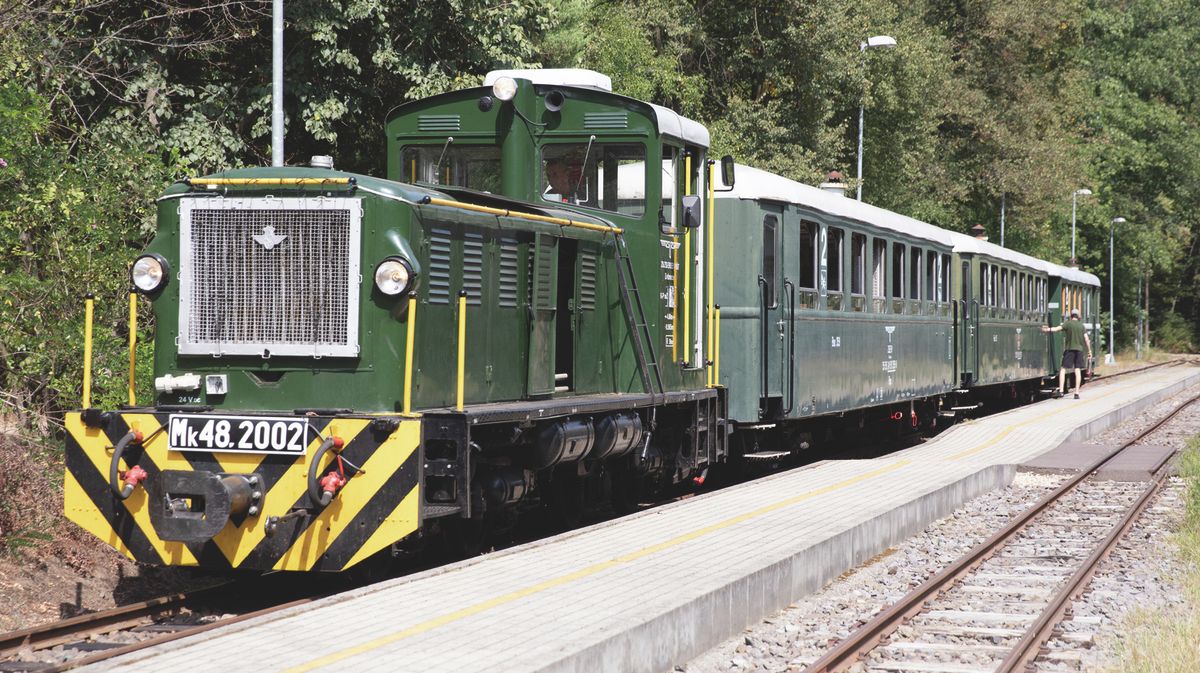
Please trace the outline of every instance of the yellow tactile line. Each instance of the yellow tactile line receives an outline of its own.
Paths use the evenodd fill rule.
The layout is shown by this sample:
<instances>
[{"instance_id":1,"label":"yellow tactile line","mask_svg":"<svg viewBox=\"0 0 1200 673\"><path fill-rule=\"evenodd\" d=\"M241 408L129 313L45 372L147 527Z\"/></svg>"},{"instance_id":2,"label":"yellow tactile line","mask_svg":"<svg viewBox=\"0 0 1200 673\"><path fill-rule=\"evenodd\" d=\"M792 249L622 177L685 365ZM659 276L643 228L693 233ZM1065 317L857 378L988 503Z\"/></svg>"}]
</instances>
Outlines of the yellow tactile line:
<instances>
[{"instance_id":1,"label":"yellow tactile line","mask_svg":"<svg viewBox=\"0 0 1200 673\"><path fill-rule=\"evenodd\" d=\"M330 665L500 606L601 572L671 548L746 521L846 487L899 469L912 463L912 459L904 459L889 465L804 494L783 500L687 533L657 544L646 547L531 586L508 593L426 621L403 630L368 641L286 670L286 673L299 673Z\"/></svg>"},{"instance_id":2,"label":"yellow tactile line","mask_svg":"<svg viewBox=\"0 0 1200 673\"><path fill-rule=\"evenodd\" d=\"M958 460L978 453L998 443L1018 428L1044 420L1064 412L1064 405L1055 405L1053 410L1041 415L1010 425L987 441L973 448L949 456L949 460ZM1089 398L1086 402L1093 402L1126 390L1138 384L1129 384L1122 387L1118 387L1106 393ZM1079 405L1072 401L1068 403L1072 408ZM1079 404L1085 403L1084 399L1080 400Z\"/></svg>"}]
</instances>

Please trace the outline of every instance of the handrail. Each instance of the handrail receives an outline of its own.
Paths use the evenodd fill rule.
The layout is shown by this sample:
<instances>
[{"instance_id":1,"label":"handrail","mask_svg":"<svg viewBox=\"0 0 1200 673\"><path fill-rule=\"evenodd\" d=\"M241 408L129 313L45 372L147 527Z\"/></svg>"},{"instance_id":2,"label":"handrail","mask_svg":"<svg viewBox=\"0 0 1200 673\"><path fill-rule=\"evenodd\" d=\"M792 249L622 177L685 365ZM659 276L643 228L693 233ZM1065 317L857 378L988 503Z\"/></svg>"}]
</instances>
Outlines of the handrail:
<instances>
[{"instance_id":1,"label":"handrail","mask_svg":"<svg viewBox=\"0 0 1200 673\"><path fill-rule=\"evenodd\" d=\"M788 375L788 406L783 412L783 417L788 415L794 410L795 393L795 286L785 275L784 286L787 291L789 320L788 325L789 338L788 353L789 362Z\"/></svg>"},{"instance_id":2,"label":"handrail","mask_svg":"<svg viewBox=\"0 0 1200 673\"><path fill-rule=\"evenodd\" d=\"M608 233L621 234L624 229L611 225L603 225L561 218L472 204L431 197L427 197L418 203L422 205L432 205L457 208L470 211L547 223L562 226L567 226Z\"/></svg>"},{"instance_id":3,"label":"handrail","mask_svg":"<svg viewBox=\"0 0 1200 673\"><path fill-rule=\"evenodd\" d=\"M260 185L275 186L309 186L332 185L346 185L351 186L356 184L356 179L351 177L336 177L324 178L302 177L289 178L283 177L263 177L261 178L187 178L182 181L192 186L256 186Z\"/></svg>"},{"instance_id":4,"label":"handrail","mask_svg":"<svg viewBox=\"0 0 1200 673\"><path fill-rule=\"evenodd\" d=\"M760 348L760 407L759 412L760 418L765 416L768 393L768 381L769 377L767 324L768 318L768 304L767 297L768 285L764 276L760 274L758 280L760 291L760 335L761 339Z\"/></svg>"},{"instance_id":5,"label":"handrail","mask_svg":"<svg viewBox=\"0 0 1200 673\"><path fill-rule=\"evenodd\" d=\"M973 323L975 327L974 342L975 365L974 370L974 378L977 382L980 377L980 354L979 341L980 337L979 316L979 302L976 298L971 300L972 305Z\"/></svg>"}]
</instances>

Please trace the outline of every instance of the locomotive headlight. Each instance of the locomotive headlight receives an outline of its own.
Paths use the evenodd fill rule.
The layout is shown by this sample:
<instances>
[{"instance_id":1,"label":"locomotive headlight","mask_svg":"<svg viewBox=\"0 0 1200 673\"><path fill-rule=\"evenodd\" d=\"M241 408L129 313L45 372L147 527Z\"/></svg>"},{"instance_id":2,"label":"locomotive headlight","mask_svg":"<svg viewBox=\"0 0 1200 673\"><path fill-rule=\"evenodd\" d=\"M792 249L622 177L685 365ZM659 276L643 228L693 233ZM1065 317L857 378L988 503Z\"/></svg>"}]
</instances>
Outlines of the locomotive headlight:
<instances>
[{"instance_id":1,"label":"locomotive headlight","mask_svg":"<svg viewBox=\"0 0 1200 673\"><path fill-rule=\"evenodd\" d=\"M407 261L399 257L390 257L381 262L376 268L374 276L377 288L385 295L393 296L401 294L408 290L413 276L412 268Z\"/></svg>"},{"instance_id":2,"label":"locomotive headlight","mask_svg":"<svg viewBox=\"0 0 1200 673\"><path fill-rule=\"evenodd\" d=\"M135 261L130 272L132 285L140 291L147 294L157 291L167 282L167 265L165 259L155 253L139 256Z\"/></svg>"},{"instance_id":3,"label":"locomotive headlight","mask_svg":"<svg viewBox=\"0 0 1200 673\"><path fill-rule=\"evenodd\" d=\"M506 76L501 76L495 80L492 87L494 96L501 101L507 102L513 99L517 90L517 83L513 78Z\"/></svg>"}]
</instances>

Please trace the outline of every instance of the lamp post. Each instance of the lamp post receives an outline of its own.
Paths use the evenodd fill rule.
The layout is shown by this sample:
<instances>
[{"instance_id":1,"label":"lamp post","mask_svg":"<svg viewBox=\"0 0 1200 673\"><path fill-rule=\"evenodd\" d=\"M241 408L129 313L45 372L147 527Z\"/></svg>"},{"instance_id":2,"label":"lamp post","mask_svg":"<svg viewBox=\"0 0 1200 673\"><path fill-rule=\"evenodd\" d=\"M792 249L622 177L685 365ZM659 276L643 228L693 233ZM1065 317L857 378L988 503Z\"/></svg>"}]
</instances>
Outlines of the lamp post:
<instances>
[{"instance_id":1,"label":"lamp post","mask_svg":"<svg viewBox=\"0 0 1200 673\"><path fill-rule=\"evenodd\" d=\"M1114 350L1115 346L1114 333L1114 318L1115 308L1113 303L1114 267L1113 261L1114 257L1113 253L1114 231L1115 225L1126 223L1125 217L1114 217L1110 223L1110 252L1109 277L1108 281L1109 287L1109 296L1110 324L1108 346L1105 360L1105 364L1115 364Z\"/></svg>"},{"instance_id":2,"label":"lamp post","mask_svg":"<svg viewBox=\"0 0 1200 673\"><path fill-rule=\"evenodd\" d=\"M1077 265L1076 258L1076 200L1078 196L1089 196L1093 193L1087 188L1082 188L1074 191L1072 195L1072 209L1071 232L1071 251L1070 262L1073 267Z\"/></svg>"},{"instance_id":3,"label":"lamp post","mask_svg":"<svg viewBox=\"0 0 1200 673\"><path fill-rule=\"evenodd\" d=\"M857 173L858 183L856 189L856 200L861 201L863 174L863 139L864 117L864 103L860 101L857 165ZM890 36L881 35L870 37L864 42L860 43L860 54L864 52L869 48L877 48L890 49L896 47L896 39Z\"/></svg>"}]
</instances>

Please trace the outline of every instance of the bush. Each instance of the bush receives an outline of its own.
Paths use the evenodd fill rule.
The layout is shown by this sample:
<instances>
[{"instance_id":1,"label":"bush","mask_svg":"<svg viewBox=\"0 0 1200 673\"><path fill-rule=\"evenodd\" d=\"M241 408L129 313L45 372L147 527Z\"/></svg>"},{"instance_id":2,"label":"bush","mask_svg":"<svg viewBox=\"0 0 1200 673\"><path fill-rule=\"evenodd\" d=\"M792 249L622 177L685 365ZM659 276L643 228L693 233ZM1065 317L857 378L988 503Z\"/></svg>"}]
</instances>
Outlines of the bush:
<instances>
[{"instance_id":1,"label":"bush","mask_svg":"<svg viewBox=\"0 0 1200 673\"><path fill-rule=\"evenodd\" d=\"M1152 340L1157 348L1170 352L1183 353L1195 352L1196 335L1193 326L1182 315L1172 312L1165 317L1152 335Z\"/></svg>"}]
</instances>

